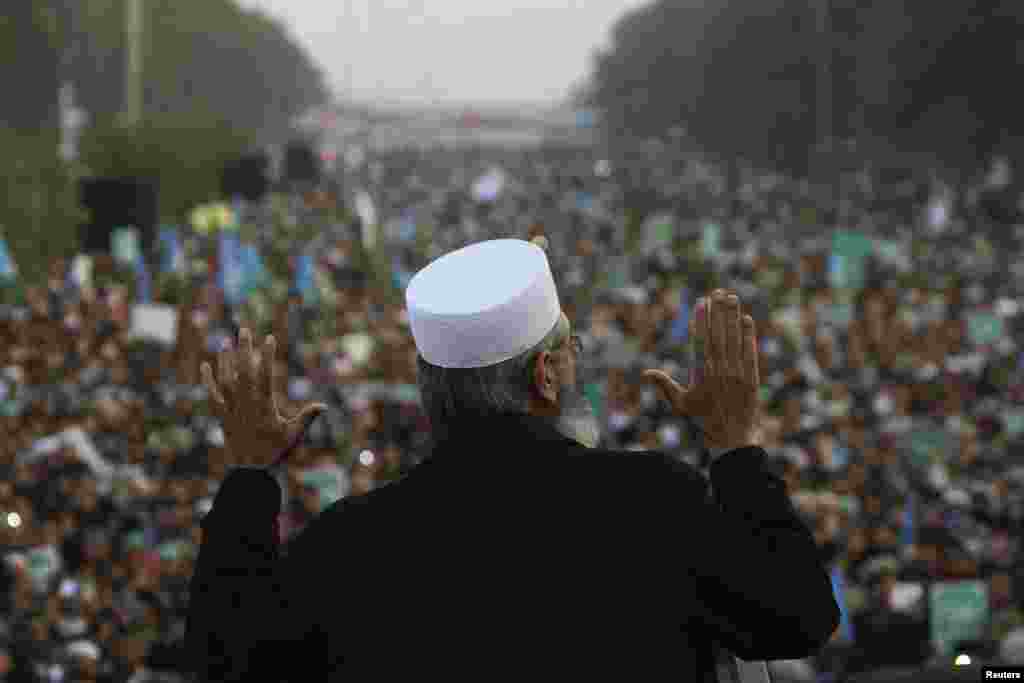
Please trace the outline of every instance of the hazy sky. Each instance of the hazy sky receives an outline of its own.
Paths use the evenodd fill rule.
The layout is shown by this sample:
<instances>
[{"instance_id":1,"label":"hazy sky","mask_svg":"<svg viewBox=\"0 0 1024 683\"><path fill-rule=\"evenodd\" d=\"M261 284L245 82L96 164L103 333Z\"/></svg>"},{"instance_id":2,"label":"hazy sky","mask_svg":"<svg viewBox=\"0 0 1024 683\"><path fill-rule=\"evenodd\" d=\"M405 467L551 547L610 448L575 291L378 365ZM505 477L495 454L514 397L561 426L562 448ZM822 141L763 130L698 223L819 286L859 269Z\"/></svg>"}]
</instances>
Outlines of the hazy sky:
<instances>
[{"instance_id":1,"label":"hazy sky","mask_svg":"<svg viewBox=\"0 0 1024 683\"><path fill-rule=\"evenodd\" d=\"M285 21L327 75L328 85L338 93L350 92L359 100L376 99L415 102L539 102L559 99L591 69L591 56L596 47L605 46L611 26L626 11L646 3L641 0L239 0L245 6L260 8Z\"/></svg>"}]
</instances>

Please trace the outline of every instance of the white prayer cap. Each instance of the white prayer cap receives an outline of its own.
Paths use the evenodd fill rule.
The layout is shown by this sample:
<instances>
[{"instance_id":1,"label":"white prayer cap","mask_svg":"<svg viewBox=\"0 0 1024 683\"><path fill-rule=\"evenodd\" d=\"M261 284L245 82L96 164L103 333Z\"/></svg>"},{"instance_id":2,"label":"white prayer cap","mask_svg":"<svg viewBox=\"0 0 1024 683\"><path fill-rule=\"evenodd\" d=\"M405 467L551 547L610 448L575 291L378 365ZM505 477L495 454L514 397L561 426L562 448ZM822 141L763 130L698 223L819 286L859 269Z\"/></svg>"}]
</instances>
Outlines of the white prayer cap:
<instances>
[{"instance_id":1,"label":"white prayer cap","mask_svg":"<svg viewBox=\"0 0 1024 683\"><path fill-rule=\"evenodd\" d=\"M561 317L561 309L552 273L545 252L537 245L519 239L500 239L476 243L440 257L417 273L406 288L406 300L411 330L419 353L430 364L445 368L475 368L493 365L518 356L540 342L554 327Z\"/></svg>"},{"instance_id":2,"label":"white prayer cap","mask_svg":"<svg viewBox=\"0 0 1024 683\"><path fill-rule=\"evenodd\" d=\"M96 660L100 658L101 652L98 646L93 642L86 640L79 640L69 644L67 647L68 654L74 657L84 658Z\"/></svg>"}]
</instances>

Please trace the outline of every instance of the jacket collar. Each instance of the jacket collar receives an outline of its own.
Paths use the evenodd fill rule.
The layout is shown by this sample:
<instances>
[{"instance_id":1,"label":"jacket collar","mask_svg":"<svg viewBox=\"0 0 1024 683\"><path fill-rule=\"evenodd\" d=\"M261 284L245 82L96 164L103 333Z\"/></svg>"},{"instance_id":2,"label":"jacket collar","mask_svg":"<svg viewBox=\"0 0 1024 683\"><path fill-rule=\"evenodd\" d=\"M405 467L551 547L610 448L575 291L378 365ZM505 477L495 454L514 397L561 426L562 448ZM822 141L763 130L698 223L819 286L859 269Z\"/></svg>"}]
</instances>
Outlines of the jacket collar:
<instances>
[{"instance_id":1,"label":"jacket collar","mask_svg":"<svg viewBox=\"0 0 1024 683\"><path fill-rule=\"evenodd\" d=\"M561 444L568 447L580 447L576 442L561 434L549 420L532 415L516 413L482 418L470 418L451 426L447 434L440 437L434 444L431 450L430 460L443 461L487 458L487 450L503 453L507 451L507 447L512 446L517 458L530 454L529 446L544 444Z\"/></svg>"}]
</instances>

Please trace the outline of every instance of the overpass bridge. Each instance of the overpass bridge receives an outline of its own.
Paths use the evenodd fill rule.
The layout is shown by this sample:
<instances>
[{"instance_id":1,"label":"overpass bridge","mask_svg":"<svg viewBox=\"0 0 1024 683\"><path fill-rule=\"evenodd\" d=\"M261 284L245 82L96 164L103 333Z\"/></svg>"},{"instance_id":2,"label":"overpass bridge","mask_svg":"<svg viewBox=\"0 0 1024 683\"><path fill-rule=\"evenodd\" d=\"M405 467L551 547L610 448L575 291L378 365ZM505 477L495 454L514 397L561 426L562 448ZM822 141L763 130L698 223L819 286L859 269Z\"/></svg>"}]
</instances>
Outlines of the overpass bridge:
<instances>
[{"instance_id":1,"label":"overpass bridge","mask_svg":"<svg viewBox=\"0 0 1024 683\"><path fill-rule=\"evenodd\" d=\"M296 124L301 129L318 137L324 147L340 152L354 146L381 151L403 147L424 148L442 147L447 148L489 146L512 148L530 148L552 143L576 146L591 146L595 141L594 127L580 125L576 111L567 108L493 107L411 107L347 103L309 114Z\"/></svg>"}]
</instances>

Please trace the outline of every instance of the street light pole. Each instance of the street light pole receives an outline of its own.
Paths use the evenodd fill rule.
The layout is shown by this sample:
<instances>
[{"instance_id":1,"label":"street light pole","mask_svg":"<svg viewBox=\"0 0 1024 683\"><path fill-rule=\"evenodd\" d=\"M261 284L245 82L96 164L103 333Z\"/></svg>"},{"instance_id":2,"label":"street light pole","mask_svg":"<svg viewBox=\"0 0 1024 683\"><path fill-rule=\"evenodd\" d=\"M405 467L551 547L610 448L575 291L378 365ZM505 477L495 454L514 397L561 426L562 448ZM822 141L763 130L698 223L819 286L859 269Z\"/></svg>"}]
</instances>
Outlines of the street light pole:
<instances>
[{"instance_id":1,"label":"street light pole","mask_svg":"<svg viewBox=\"0 0 1024 683\"><path fill-rule=\"evenodd\" d=\"M833 120L832 105L833 101L832 86L832 54L833 48L830 31L830 0L817 0L816 4L819 63L817 95L817 141L820 149L816 155L819 175L825 173L824 159L830 156L832 150Z\"/></svg>"},{"instance_id":2,"label":"street light pole","mask_svg":"<svg viewBox=\"0 0 1024 683\"><path fill-rule=\"evenodd\" d=\"M124 108L122 114L122 124L127 127L135 127L140 121L142 114L142 57L143 25L143 0L126 0L125 27L126 49L126 75Z\"/></svg>"}]
</instances>

